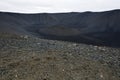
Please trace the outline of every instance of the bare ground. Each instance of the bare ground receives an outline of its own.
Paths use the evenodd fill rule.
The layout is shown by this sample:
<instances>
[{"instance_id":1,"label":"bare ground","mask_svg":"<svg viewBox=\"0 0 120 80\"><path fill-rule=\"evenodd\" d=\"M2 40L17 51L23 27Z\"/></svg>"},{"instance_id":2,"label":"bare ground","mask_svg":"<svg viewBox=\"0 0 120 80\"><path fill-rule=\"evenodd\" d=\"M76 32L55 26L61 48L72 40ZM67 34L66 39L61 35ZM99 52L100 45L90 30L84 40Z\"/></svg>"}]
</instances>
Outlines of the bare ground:
<instances>
[{"instance_id":1,"label":"bare ground","mask_svg":"<svg viewBox=\"0 0 120 80\"><path fill-rule=\"evenodd\" d=\"M118 48L102 47L98 46L94 46L90 45L80 44L65 42L56 41L40 39L23 36L17 37L16 35L12 36L8 35L3 35L5 36L0 35L0 80L120 80L120 49Z\"/></svg>"}]
</instances>

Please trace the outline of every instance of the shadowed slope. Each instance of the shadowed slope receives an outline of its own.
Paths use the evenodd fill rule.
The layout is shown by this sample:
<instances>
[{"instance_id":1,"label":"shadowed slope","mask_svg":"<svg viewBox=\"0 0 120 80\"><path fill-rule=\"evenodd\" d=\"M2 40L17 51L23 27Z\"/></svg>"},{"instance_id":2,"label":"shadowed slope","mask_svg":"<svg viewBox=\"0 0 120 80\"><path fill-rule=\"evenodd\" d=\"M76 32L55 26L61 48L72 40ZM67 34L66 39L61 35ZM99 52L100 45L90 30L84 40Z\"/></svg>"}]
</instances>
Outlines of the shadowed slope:
<instances>
[{"instance_id":1,"label":"shadowed slope","mask_svg":"<svg viewBox=\"0 0 120 80\"><path fill-rule=\"evenodd\" d=\"M77 13L71 12L73 13L59 13L49 14L45 13L39 14L25 14L9 13L5 13L1 12L0 15L0 32L6 32L18 34L29 35L35 36L43 38L61 40L66 41L70 41L83 43L99 45L116 46L120 46L120 40L119 36L120 32L120 10L112 10L114 11L98 12L91 12Z\"/></svg>"}]
</instances>

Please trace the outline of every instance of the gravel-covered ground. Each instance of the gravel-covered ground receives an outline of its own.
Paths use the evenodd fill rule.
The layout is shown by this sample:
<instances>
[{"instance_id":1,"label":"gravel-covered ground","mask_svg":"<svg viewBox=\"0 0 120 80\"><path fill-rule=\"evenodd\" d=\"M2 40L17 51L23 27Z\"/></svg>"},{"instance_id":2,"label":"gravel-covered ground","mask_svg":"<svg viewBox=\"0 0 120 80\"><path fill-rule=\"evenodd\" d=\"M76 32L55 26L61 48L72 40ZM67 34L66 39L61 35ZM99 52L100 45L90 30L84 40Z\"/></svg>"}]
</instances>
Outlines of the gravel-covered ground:
<instances>
[{"instance_id":1,"label":"gravel-covered ground","mask_svg":"<svg viewBox=\"0 0 120 80\"><path fill-rule=\"evenodd\" d=\"M104 47L96 46L81 44L66 42L60 41L39 39L37 38L25 36L21 36L4 34L0 35L0 80L120 80L120 48L116 48Z\"/></svg>"}]
</instances>

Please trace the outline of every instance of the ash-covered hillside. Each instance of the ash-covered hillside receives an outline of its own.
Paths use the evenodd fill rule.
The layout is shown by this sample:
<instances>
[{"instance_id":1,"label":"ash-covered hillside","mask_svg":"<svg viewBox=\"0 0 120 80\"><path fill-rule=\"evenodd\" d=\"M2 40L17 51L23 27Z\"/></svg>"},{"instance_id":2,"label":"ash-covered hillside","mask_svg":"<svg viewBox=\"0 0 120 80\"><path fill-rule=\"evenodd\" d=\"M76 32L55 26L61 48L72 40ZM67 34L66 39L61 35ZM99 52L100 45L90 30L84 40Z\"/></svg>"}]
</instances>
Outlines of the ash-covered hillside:
<instances>
[{"instance_id":1,"label":"ash-covered hillside","mask_svg":"<svg viewBox=\"0 0 120 80\"><path fill-rule=\"evenodd\" d=\"M67 13L50 13L32 14L21 14L15 13L1 12L0 15L0 32L14 33L17 34L29 35L38 37L42 38L59 40L76 42L81 43L91 44L100 45L104 45L118 47L120 46L120 36L119 38L120 32L120 10L111 10L113 11L99 12L87 12L79 13L75 12Z\"/></svg>"}]
</instances>

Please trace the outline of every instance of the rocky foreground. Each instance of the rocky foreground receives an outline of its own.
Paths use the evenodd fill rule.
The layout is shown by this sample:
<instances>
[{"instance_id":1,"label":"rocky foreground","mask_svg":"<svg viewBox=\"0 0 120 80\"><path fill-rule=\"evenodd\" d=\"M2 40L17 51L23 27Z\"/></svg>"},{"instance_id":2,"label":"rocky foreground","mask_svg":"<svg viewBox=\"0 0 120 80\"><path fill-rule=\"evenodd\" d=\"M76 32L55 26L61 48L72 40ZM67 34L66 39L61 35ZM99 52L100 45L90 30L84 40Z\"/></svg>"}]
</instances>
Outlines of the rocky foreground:
<instances>
[{"instance_id":1,"label":"rocky foreground","mask_svg":"<svg viewBox=\"0 0 120 80\"><path fill-rule=\"evenodd\" d=\"M4 34L0 34L0 80L120 80L120 48L116 48L104 47L96 46L81 44L66 42L40 39L32 37L25 36L21 36Z\"/></svg>"}]
</instances>

